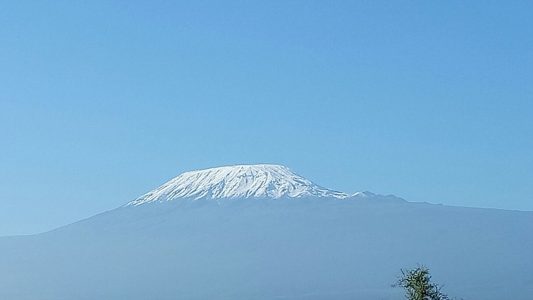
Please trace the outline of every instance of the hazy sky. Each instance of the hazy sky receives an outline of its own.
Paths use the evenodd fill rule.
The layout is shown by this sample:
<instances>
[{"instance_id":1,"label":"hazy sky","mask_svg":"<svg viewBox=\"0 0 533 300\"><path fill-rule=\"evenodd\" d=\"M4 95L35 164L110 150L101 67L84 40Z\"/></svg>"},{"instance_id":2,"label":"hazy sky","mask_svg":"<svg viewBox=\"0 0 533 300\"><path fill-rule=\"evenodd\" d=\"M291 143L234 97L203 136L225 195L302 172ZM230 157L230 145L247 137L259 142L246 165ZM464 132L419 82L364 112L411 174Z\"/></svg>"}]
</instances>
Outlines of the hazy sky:
<instances>
[{"instance_id":1,"label":"hazy sky","mask_svg":"<svg viewBox=\"0 0 533 300\"><path fill-rule=\"evenodd\" d=\"M325 187L348 192L364 190L400 196L411 201L424 201L454 205L533 210L533 1L381 1L224 1L67 1L3 1L0 19L0 235L40 232L119 206L186 170L240 163L280 163Z\"/></svg>"}]
</instances>

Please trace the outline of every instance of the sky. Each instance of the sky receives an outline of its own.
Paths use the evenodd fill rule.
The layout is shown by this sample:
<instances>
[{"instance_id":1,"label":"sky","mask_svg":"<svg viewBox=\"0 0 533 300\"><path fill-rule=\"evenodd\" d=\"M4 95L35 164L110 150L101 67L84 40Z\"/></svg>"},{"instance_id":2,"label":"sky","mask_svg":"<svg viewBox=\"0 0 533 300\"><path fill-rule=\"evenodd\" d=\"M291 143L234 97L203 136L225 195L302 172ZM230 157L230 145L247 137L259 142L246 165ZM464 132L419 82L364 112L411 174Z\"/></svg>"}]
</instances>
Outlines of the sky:
<instances>
[{"instance_id":1,"label":"sky","mask_svg":"<svg viewBox=\"0 0 533 300\"><path fill-rule=\"evenodd\" d=\"M408 200L462 206L533 211L533 3L529 1L127 1L4 1L0 13L0 235L39 233L120 206L184 171L232 164L279 163L325 187L346 192L367 191L400 196Z\"/></svg>"}]
</instances>

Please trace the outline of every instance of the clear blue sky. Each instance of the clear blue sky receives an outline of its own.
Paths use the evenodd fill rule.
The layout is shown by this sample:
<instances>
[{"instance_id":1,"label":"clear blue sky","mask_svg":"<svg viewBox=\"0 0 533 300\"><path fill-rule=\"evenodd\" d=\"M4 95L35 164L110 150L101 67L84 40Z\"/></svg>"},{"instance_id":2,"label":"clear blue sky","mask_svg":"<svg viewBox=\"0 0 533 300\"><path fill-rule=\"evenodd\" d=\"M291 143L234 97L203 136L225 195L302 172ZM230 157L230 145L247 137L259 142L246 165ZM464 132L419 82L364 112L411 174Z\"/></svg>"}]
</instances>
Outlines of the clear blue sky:
<instances>
[{"instance_id":1,"label":"clear blue sky","mask_svg":"<svg viewBox=\"0 0 533 300\"><path fill-rule=\"evenodd\" d=\"M0 235L43 231L121 205L185 170L239 163L280 163L323 186L347 192L364 190L401 196L411 201L424 201L454 205L533 210L533 1L263 1L189 1L68 1L3 1L0 18Z\"/></svg>"}]
</instances>

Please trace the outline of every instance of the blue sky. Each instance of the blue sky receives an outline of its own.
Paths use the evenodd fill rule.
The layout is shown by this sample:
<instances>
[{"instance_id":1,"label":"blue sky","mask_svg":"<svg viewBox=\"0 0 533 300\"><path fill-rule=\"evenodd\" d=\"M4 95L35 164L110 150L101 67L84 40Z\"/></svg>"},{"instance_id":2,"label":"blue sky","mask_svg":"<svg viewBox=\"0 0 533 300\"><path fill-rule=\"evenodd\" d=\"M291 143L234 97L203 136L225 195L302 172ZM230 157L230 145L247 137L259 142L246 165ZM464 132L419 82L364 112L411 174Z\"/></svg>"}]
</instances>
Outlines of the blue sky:
<instances>
[{"instance_id":1,"label":"blue sky","mask_svg":"<svg viewBox=\"0 0 533 300\"><path fill-rule=\"evenodd\" d=\"M467 206L533 210L533 6L531 1L447 1L443 2L313 1L182 1L11 1L3 3L0 19L0 235L39 232L119 206L185 170L239 163L281 163L323 186L347 192L365 190L404 197L409 200Z\"/></svg>"}]
</instances>

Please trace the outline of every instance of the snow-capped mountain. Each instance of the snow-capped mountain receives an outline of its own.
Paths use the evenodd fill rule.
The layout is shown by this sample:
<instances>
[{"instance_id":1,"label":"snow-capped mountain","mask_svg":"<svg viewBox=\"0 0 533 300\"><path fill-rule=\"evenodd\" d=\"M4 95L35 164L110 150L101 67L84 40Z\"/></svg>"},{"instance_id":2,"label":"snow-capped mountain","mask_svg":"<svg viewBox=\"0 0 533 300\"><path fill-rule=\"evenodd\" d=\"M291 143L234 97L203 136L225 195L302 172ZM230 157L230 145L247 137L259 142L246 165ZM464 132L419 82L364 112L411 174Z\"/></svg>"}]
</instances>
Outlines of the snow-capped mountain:
<instances>
[{"instance_id":1,"label":"snow-capped mountain","mask_svg":"<svg viewBox=\"0 0 533 300\"><path fill-rule=\"evenodd\" d=\"M400 269L423 264L429 267L437 282L445 285L445 291L456 298L492 300L508 299L530 300L533 293L533 234L533 212L527 212L458 207L408 202L398 197L362 192L349 195L324 188L282 166L274 165L241 165L186 172L126 205L42 234L0 238L0 299L21 300L114 300L118 299L201 300L206 299L229 300L332 300L373 299L394 300L402 298L402 291L391 287Z\"/></svg>"},{"instance_id":2,"label":"snow-capped mountain","mask_svg":"<svg viewBox=\"0 0 533 300\"><path fill-rule=\"evenodd\" d=\"M170 201L182 198L195 199L208 198L212 199L231 198L271 198L275 199L285 197L291 198L312 197L321 197L342 199L350 196L348 194L324 188L303 177L292 172L289 168L280 165L266 164L244 165L227 166L186 172L176 177L159 187L128 203L128 205L138 206L144 203Z\"/></svg>"}]
</instances>

